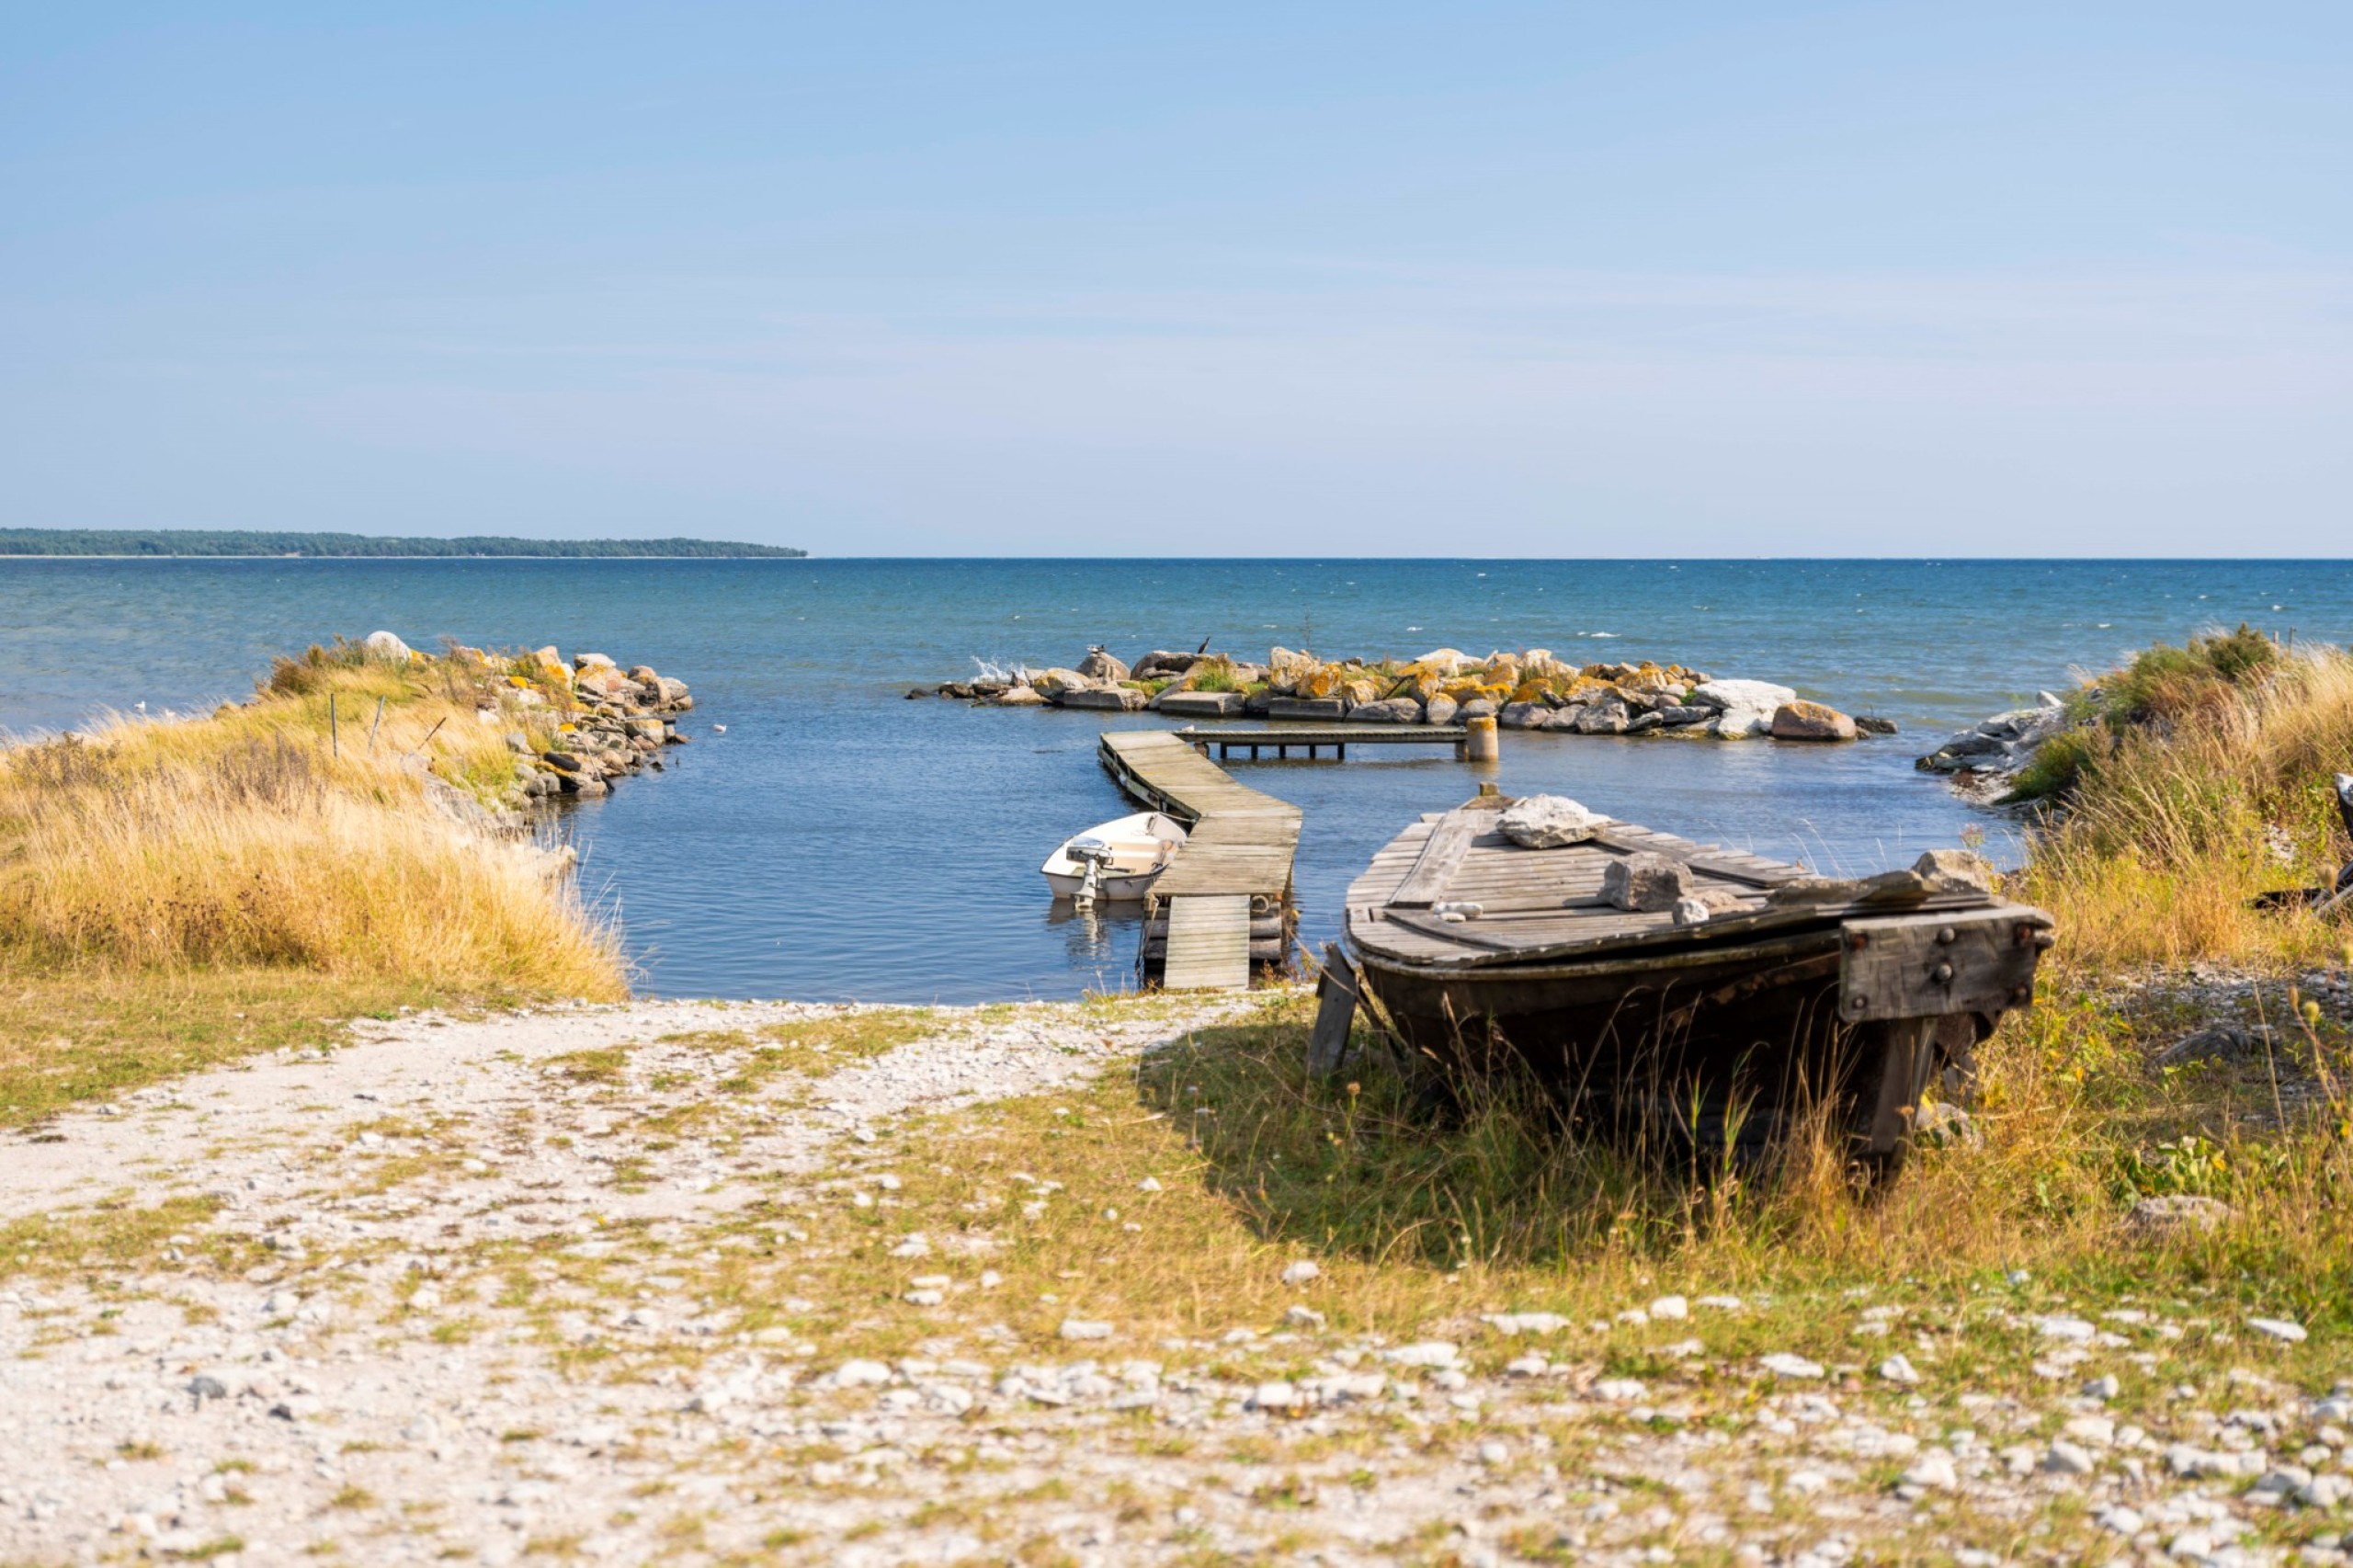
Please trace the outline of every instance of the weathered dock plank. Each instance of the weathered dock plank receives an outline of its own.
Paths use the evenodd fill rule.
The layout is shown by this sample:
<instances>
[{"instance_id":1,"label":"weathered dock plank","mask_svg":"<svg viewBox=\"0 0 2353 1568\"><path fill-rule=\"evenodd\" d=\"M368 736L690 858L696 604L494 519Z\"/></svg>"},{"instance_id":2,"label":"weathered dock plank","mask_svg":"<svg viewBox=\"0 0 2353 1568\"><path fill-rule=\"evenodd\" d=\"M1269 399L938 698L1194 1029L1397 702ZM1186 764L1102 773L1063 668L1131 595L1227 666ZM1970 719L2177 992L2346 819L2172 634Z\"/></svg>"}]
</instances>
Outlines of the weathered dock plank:
<instances>
[{"instance_id":1,"label":"weathered dock plank","mask_svg":"<svg viewBox=\"0 0 2353 1568\"><path fill-rule=\"evenodd\" d=\"M1209 989L1246 989L1250 981L1248 923L1250 899L1239 894L1178 896L1170 900L1163 985L1169 990Z\"/></svg>"}]
</instances>

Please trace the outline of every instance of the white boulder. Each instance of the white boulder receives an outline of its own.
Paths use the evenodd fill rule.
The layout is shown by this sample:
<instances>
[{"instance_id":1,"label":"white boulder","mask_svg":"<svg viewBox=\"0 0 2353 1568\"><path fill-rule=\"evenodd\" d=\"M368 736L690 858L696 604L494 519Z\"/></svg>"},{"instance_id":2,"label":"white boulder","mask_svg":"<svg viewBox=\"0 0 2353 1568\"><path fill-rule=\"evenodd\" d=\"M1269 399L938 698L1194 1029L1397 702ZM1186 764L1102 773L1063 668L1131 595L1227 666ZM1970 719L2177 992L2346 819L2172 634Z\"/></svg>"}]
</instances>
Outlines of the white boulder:
<instances>
[{"instance_id":1,"label":"white boulder","mask_svg":"<svg viewBox=\"0 0 2353 1568\"><path fill-rule=\"evenodd\" d=\"M1506 837L1518 846L1540 849L1564 846L1589 840L1608 820L1564 796L1535 795L1522 799L1502 812L1498 825Z\"/></svg>"},{"instance_id":2,"label":"white boulder","mask_svg":"<svg viewBox=\"0 0 2353 1568\"><path fill-rule=\"evenodd\" d=\"M1714 733L1729 740L1769 734L1775 714L1783 704L1797 700L1792 688L1772 683L1754 680L1723 680L1707 682L1694 688L1688 699L1689 704L1717 710Z\"/></svg>"}]
</instances>

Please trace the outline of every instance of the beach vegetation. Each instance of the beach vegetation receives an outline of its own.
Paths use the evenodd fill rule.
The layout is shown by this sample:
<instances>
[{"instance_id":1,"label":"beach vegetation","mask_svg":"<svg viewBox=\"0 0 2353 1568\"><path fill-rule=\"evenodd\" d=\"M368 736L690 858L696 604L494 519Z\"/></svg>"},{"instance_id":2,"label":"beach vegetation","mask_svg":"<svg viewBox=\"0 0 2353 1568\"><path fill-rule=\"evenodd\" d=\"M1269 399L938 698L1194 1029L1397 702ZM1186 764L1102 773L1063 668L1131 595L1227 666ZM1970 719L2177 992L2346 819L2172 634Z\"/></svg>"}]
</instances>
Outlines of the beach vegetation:
<instances>
[{"instance_id":1,"label":"beach vegetation","mask_svg":"<svg viewBox=\"0 0 2353 1568\"><path fill-rule=\"evenodd\" d=\"M2291 650L2245 630L2143 653L2122 670L2096 682L2096 720L2046 740L2018 781L2018 794L2063 803L2035 828L2020 893L2059 915L2064 951L2095 964L2177 964L2201 959L2283 967L2340 959L2347 932L2289 899L2283 907L2258 907L2259 895L2332 882L2352 850L2339 819L2331 776L2353 768L2353 656L2316 644Z\"/></svg>"},{"instance_id":2,"label":"beach vegetation","mask_svg":"<svg viewBox=\"0 0 2353 1568\"><path fill-rule=\"evenodd\" d=\"M614 931L585 903L550 846L500 831L456 801L501 802L518 778L509 728L550 741L549 711L498 699L486 668L458 658L388 662L343 643L278 663L252 701L191 719L108 718L80 732L0 750L0 1123L37 1118L66 1102L241 1052L327 1037L325 1019L438 1002L626 994L625 969Z\"/></svg>"}]
</instances>

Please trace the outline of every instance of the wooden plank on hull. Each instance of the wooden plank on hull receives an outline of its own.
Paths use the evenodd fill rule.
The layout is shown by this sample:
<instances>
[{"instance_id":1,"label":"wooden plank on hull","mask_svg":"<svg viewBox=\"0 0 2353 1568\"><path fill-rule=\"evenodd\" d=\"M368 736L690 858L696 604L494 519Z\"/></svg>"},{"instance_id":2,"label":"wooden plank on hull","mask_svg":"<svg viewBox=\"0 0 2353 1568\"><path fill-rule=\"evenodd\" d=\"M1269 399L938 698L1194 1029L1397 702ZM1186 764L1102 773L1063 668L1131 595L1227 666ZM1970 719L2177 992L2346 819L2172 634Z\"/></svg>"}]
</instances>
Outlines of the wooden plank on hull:
<instances>
[{"instance_id":1,"label":"wooden plank on hull","mask_svg":"<svg viewBox=\"0 0 2353 1568\"><path fill-rule=\"evenodd\" d=\"M1238 895L1195 895L1176 897L1170 902L1167 946L1162 983L1168 990L1221 989L1247 989L1250 978L1248 897Z\"/></svg>"},{"instance_id":2,"label":"wooden plank on hull","mask_svg":"<svg viewBox=\"0 0 2353 1568\"><path fill-rule=\"evenodd\" d=\"M1479 832L1493 825L1494 812L1465 809L1449 812L1434 824L1410 869L1387 902L1399 906L1425 907L1442 900Z\"/></svg>"}]
</instances>

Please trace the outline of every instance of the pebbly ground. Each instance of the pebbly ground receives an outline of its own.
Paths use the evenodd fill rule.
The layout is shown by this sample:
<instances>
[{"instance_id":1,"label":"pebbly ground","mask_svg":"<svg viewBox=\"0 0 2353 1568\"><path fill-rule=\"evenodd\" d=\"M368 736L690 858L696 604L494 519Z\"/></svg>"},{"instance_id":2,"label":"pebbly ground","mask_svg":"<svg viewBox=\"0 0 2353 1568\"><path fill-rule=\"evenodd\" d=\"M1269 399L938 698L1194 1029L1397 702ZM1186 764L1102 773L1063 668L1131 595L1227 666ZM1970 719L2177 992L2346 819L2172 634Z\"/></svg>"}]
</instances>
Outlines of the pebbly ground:
<instances>
[{"instance_id":1,"label":"pebbly ground","mask_svg":"<svg viewBox=\"0 0 2353 1568\"><path fill-rule=\"evenodd\" d=\"M1710 1349L1711 1334L1761 1306L1722 1296L1632 1302L1614 1323L1501 1314L1407 1343L1329 1332L1308 1306L1206 1339L1128 1343L1110 1324L1072 1320L1047 1341L995 1324L959 1327L887 1358L861 1353L870 1324L787 1296L758 1314L715 1301L708 1283L739 1257L807 1258L813 1292L828 1285L793 1206L891 1204L898 1181L872 1154L907 1119L1063 1089L1256 1004L1230 1001L862 1015L782 1005L642 1005L461 1020L422 1016L359 1028L348 1046L190 1077L8 1139L0 1189L0 1562L28 1563L190 1558L222 1563L588 1561L915 1562L2099 1561L2342 1561L2332 1522L2346 1499L2353 1397L2298 1386L2268 1358L2294 1326L2221 1323L2181 1301L2121 1309L1967 1302L1942 1317L1849 1300L1852 1364ZM1938 1380L1938 1358L1968 1334L2007 1335L2034 1358L2027 1393ZM2163 1385L2185 1335L2245 1358L2138 1420L2110 1406L2120 1381ZM911 1311L995 1279L941 1239L942 1274L915 1278Z\"/></svg>"}]
</instances>

